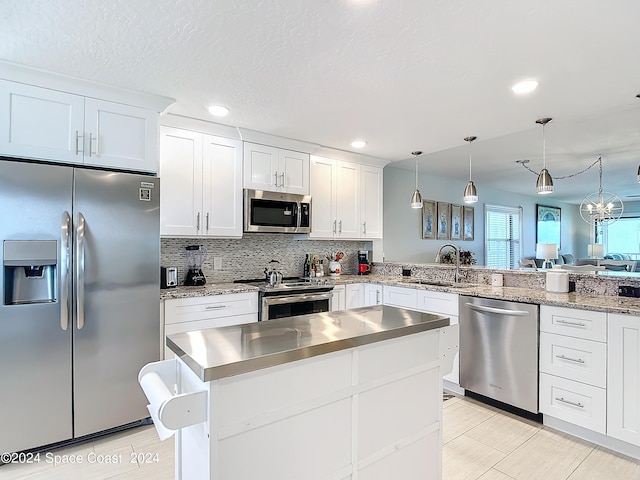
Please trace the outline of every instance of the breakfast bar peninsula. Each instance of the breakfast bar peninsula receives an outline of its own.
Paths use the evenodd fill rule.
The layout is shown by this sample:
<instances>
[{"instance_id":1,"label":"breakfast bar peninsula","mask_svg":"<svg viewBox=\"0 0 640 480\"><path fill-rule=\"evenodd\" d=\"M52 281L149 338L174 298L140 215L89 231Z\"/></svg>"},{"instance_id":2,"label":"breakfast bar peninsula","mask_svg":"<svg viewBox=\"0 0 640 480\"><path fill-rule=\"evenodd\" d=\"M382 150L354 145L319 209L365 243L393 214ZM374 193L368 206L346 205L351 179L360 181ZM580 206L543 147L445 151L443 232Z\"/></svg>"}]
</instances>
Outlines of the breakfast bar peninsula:
<instances>
[{"instance_id":1,"label":"breakfast bar peninsula","mask_svg":"<svg viewBox=\"0 0 640 480\"><path fill-rule=\"evenodd\" d=\"M269 480L370 480L396 478L421 480L441 478L442 376L450 372L457 348L457 325L450 325L447 317L384 306L375 306L335 312L328 312L170 335L166 342L177 358L147 365L140 373L140 382L151 403L149 408L161 438L176 433L176 479L236 480L242 478Z\"/></svg>"}]
</instances>

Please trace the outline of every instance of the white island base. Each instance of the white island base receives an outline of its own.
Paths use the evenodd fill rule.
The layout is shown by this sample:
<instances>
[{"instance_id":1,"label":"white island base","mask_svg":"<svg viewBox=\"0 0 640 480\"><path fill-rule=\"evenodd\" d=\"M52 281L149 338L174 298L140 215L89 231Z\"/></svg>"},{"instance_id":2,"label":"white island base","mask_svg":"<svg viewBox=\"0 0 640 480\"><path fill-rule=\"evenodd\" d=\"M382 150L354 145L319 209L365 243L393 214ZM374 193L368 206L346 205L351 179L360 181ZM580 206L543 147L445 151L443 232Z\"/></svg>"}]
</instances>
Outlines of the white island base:
<instances>
[{"instance_id":1,"label":"white island base","mask_svg":"<svg viewBox=\"0 0 640 480\"><path fill-rule=\"evenodd\" d=\"M441 479L442 365L439 351L441 328L332 353L208 382L202 382L187 365L178 360L179 394L204 390L209 393L207 422L178 430L176 440L176 478L186 480L259 480L342 480Z\"/></svg>"},{"instance_id":2,"label":"white island base","mask_svg":"<svg viewBox=\"0 0 640 480\"><path fill-rule=\"evenodd\" d=\"M141 383L151 402L150 410L161 436L169 434L162 426L174 429L176 434L176 479L184 480L441 480L442 460L442 376L450 372L457 350L457 325L448 326L448 318L387 307L368 307L354 312L323 314L311 321L299 316L294 324L274 320L258 324L207 330L169 337L168 344L180 359L149 364L140 372ZM177 393L173 396L165 386L176 382Z\"/></svg>"}]
</instances>

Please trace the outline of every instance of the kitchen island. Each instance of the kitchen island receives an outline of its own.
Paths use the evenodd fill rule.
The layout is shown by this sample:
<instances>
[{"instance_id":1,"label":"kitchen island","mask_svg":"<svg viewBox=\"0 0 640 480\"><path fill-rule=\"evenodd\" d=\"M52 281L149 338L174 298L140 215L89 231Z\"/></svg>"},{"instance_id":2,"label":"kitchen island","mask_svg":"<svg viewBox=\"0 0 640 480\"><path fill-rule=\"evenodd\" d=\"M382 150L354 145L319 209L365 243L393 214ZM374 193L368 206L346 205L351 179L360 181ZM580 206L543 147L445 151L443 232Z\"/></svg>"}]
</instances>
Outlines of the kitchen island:
<instances>
[{"instance_id":1,"label":"kitchen island","mask_svg":"<svg viewBox=\"0 0 640 480\"><path fill-rule=\"evenodd\" d=\"M396 478L411 479L440 479L441 473L442 376L450 371L457 348L457 333L447 317L384 306L376 306L337 312L330 312L171 335L166 343L179 359L147 365L141 372L140 381L151 401L152 416L162 432L162 424L176 430L176 478L223 480L254 478L279 480L308 479L359 480ZM153 387L158 382L145 380L157 374L170 386L172 368L177 388L176 405L184 398L193 403L182 412L172 408Z\"/></svg>"}]
</instances>

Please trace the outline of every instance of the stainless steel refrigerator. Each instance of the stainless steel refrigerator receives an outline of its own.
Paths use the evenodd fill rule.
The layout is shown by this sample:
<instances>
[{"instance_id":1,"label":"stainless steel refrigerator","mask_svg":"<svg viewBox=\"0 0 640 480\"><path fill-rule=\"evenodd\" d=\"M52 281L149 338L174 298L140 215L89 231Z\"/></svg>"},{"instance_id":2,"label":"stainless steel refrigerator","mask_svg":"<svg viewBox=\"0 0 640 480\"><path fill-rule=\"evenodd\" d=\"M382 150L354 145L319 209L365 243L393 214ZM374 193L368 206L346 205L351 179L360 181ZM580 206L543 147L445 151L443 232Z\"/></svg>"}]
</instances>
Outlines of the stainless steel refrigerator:
<instances>
[{"instance_id":1,"label":"stainless steel refrigerator","mask_svg":"<svg viewBox=\"0 0 640 480\"><path fill-rule=\"evenodd\" d=\"M76 438L135 422L149 416L144 395L137 382L138 371L144 364L160 359L159 293L159 178L142 175L0 159L0 252L2 256L0 323L0 452L20 451Z\"/></svg>"}]
</instances>

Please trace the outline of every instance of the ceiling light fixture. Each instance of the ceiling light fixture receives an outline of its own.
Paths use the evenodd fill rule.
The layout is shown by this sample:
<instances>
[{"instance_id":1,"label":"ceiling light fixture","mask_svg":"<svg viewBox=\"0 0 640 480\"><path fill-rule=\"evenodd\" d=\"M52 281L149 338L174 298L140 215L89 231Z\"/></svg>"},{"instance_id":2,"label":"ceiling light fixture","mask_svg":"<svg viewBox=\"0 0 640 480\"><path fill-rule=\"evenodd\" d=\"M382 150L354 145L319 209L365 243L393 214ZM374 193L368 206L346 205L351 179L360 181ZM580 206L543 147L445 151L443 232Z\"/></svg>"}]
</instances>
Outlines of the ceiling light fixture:
<instances>
[{"instance_id":1,"label":"ceiling light fixture","mask_svg":"<svg viewBox=\"0 0 640 480\"><path fill-rule=\"evenodd\" d=\"M350 143L353 148L362 148L366 146L367 144L367 142L363 140L356 140Z\"/></svg>"},{"instance_id":2,"label":"ceiling light fixture","mask_svg":"<svg viewBox=\"0 0 640 480\"><path fill-rule=\"evenodd\" d=\"M415 156L416 160L415 171L415 179L416 187L414 192L411 198L411 208L416 209L422 208L422 197L419 191L418 186L418 156L422 154L422 151L414 151L410 153Z\"/></svg>"},{"instance_id":3,"label":"ceiling light fixture","mask_svg":"<svg viewBox=\"0 0 640 480\"><path fill-rule=\"evenodd\" d=\"M536 123L542 125L543 149L543 168L540 173L537 180L536 187L537 193L542 195L549 194L553 193L553 182L551 176L546 168L546 153L545 132L545 128L546 124L550 122L552 118L547 117L536 120Z\"/></svg>"},{"instance_id":4,"label":"ceiling light fixture","mask_svg":"<svg viewBox=\"0 0 640 480\"><path fill-rule=\"evenodd\" d=\"M517 94L520 95L529 93L535 90L539 84L536 80L526 80L517 83L512 86L512 91Z\"/></svg>"},{"instance_id":5,"label":"ceiling light fixture","mask_svg":"<svg viewBox=\"0 0 640 480\"><path fill-rule=\"evenodd\" d=\"M212 105L207 108L207 109L210 114L214 116L222 117L227 115L230 111L229 108L219 105Z\"/></svg>"},{"instance_id":6,"label":"ceiling light fixture","mask_svg":"<svg viewBox=\"0 0 640 480\"><path fill-rule=\"evenodd\" d=\"M476 188L471 178L471 143L478 138L475 136L469 136L464 138L465 141L469 142L469 180L465 188L463 200L466 204L475 203L478 201L478 197Z\"/></svg>"},{"instance_id":7,"label":"ceiling light fixture","mask_svg":"<svg viewBox=\"0 0 640 480\"><path fill-rule=\"evenodd\" d=\"M613 223L621 217L624 210L624 206L620 198L616 194L602 191L602 157L597 160L599 164L599 191L587 196L582 202L580 206L580 213L583 220L588 223L597 227Z\"/></svg>"}]
</instances>

